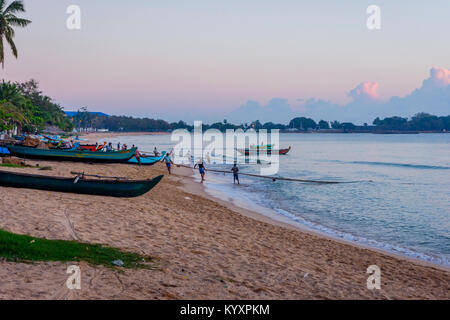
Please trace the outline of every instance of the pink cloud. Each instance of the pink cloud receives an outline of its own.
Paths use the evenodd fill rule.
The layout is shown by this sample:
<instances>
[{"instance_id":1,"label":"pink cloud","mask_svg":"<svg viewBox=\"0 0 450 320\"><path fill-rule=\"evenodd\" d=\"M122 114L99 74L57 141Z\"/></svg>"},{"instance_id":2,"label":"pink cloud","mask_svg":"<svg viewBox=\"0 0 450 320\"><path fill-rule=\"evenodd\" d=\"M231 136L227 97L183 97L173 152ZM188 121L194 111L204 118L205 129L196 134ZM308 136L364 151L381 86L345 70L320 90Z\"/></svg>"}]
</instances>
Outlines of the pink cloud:
<instances>
[{"instance_id":1,"label":"pink cloud","mask_svg":"<svg viewBox=\"0 0 450 320\"><path fill-rule=\"evenodd\" d=\"M354 100L359 99L368 99L375 100L379 99L379 95L377 91L379 86L378 82L371 82L367 81L361 83L356 87L349 92L349 94Z\"/></svg>"},{"instance_id":2,"label":"pink cloud","mask_svg":"<svg viewBox=\"0 0 450 320\"><path fill-rule=\"evenodd\" d=\"M430 71L430 76L429 78L424 80L423 82L423 86L444 87L448 86L450 83L450 69L433 67Z\"/></svg>"}]
</instances>

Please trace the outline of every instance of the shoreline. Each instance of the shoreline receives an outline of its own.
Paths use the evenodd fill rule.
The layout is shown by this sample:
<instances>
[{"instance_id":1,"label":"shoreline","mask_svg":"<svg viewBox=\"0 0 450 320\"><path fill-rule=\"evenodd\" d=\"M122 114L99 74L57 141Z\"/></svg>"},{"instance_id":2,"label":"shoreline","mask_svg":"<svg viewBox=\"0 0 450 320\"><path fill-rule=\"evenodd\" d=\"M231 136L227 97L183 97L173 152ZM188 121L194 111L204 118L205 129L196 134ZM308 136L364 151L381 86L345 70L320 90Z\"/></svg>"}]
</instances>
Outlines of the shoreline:
<instances>
[{"instance_id":1,"label":"shoreline","mask_svg":"<svg viewBox=\"0 0 450 320\"><path fill-rule=\"evenodd\" d=\"M344 242L278 222L257 212L240 208L233 203L209 195L201 184L195 181L193 169L174 166L173 175L168 175L164 164L158 163L150 167L124 164L92 164L86 163L25 160L32 168L2 168L6 170L56 176L71 176L70 171L111 176L126 176L131 179L145 179L164 174L163 180L147 194L133 199L51 192L31 189L0 188L0 228L10 232L48 239L74 240L74 234L80 242L105 244L112 247L153 257L156 267L152 270L113 269L78 261L82 274L81 290L66 289L67 266L74 263L48 262L25 263L0 260L0 299L236 299L241 300L274 299L449 299L450 272L437 266ZM367 285L367 268L372 264L381 267L381 290L368 290ZM38 162L40 166L51 166L53 170L39 171L35 166Z\"/></svg>"},{"instance_id":2,"label":"shoreline","mask_svg":"<svg viewBox=\"0 0 450 320\"><path fill-rule=\"evenodd\" d=\"M289 229L310 234L318 237L363 249L372 251L391 256L398 259L403 259L424 266L437 268L450 273L450 267L443 264L434 263L429 261L404 255L353 241L344 239L313 229L290 220L286 217L270 209L261 207L262 208L270 211L275 218L273 218L262 212L241 206L237 202L230 199L226 201L219 195L220 191L214 191L215 195L208 191L208 187L196 181L195 171L191 169L179 167L177 170L181 170L192 171L189 177L189 172L185 172L187 178L184 182L183 191L190 193L194 190L197 194L220 204L239 214L258 221L267 223ZM227 197L223 193L222 196Z\"/></svg>"},{"instance_id":3,"label":"shoreline","mask_svg":"<svg viewBox=\"0 0 450 320\"><path fill-rule=\"evenodd\" d=\"M91 133L80 133L79 137L87 140L84 142L91 143L95 143L99 141L100 140L106 140L110 138L122 137L127 136L135 136L156 135L164 135L171 134L168 132L95 132Z\"/></svg>"},{"instance_id":4,"label":"shoreline","mask_svg":"<svg viewBox=\"0 0 450 320\"><path fill-rule=\"evenodd\" d=\"M220 191L214 190L215 195L209 190L207 186L199 183L195 181L196 177L195 170L181 167L176 167L177 172L182 172L187 178L183 183L186 185L182 188L184 192L193 193L189 190L194 190L203 197L218 203L239 214L255 220L296 231L303 232L329 240L345 244L391 256L398 259L402 259L425 266L437 268L450 273L450 266L433 262L399 253L393 252L386 249L376 247L350 240L347 240L319 230L314 229L291 220L287 217L268 208L258 206L271 214L266 214L263 212L240 205L230 197L228 201L223 199L227 195L223 194L219 195ZM101 133L89 135L89 143L93 143L104 138L125 136L156 135L171 134L166 132L119 132L108 135ZM292 133L303 133L301 132L289 132Z\"/></svg>"}]
</instances>

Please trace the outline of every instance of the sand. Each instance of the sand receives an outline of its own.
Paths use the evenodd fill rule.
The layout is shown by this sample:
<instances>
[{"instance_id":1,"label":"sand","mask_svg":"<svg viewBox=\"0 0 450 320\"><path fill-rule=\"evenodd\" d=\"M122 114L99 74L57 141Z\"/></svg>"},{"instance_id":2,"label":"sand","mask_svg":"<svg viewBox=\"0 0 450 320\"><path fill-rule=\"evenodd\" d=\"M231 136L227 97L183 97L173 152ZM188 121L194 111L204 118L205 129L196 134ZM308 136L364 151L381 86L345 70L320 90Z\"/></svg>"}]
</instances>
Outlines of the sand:
<instances>
[{"instance_id":1,"label":"sand","mask_svg":"<svg viewBox=\"0 0 450 320\"><path fill-rule=\"evenodd\" d=\"M190 169L175 167L173 176L166 175L160 184L146 195L131 199L113 198L0 187L0 228L13 232L52 239L79 239L84 242L106 244L126 250L154 256L154 270L114 269L81 263L17 263L0 261L0 299L450 299L450 273L448 269L431 266L399 257L345 243L293 228L244 211L208 196L194 180ZM70 170L95 174L127 176L131 178L150 178L166 172L164 165L159 163L149 168L123 164L103 164L63 163L44 161L27 161L30 165L53 166L52 171L39 171L35 168L17 169L1 169L52 175L70 176ZM71 264L78 264L81 269L81 290L70 290L66 288L67 268ZM366 284L368 266L374 264L381 268L381 290L368 290Z\"/></svg>"}]
</instances>

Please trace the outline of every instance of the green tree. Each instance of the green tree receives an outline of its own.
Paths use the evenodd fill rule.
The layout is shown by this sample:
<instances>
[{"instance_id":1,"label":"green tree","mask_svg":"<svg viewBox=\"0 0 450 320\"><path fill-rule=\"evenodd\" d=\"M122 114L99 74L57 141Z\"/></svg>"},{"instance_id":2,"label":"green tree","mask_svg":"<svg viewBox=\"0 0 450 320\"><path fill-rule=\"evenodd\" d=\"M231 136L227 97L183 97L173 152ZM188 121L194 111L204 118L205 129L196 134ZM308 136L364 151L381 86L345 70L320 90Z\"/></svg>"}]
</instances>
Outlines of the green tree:
<instances>
[{"instance_id":1,"label":"green tree","mask_svg":"<svg viewBox=\"0 0 450 320\"><path fill-rule=\"evenodd\" d=\"M6 4L6 0L0 0L0 61L2 64L2 68L4 68L4 38L10 47L14 56L17 58L18 56L18 52L15 44L13 40L15 35L15 31L12 27L25 27L32 22L29 20L20 18L15 15L16 13L25 12L23 1L19 0L12 1L9 5Z\"/></svg>"},{"instance_id":2,"label":"green tree","mask_svg":"<svg viewBox=\"0 0 450 320\"><path fill-rule=\"evenodd\" d=\"M63 130L67 131L71 131L73 127L63 110L59 105L53 102L51 98L43 94L39 89L39 83L35 80L32 79L28 81L23 83L16 83L16 85L23 97L30 100L32 104L38 108L44 125L57 126Z\"/></svg>"},{"instance_id":3,"label":"green tree","mask_svg":"<svg viewBox=\"0 0 450 320\"><path fill-rule=\"evenodd\" d=\"M341 127L341 126L340 122L335 120L335 122L334 120L331 124L331 127L334 129L340 129Z\"/></svg>"},{"instance_id":4,"label":"green tree","mask_svg":"<svg viewBox=\"0 0 450 320\"><path fill-rule=\"evenodd\" d=\"M329 123L323 120L320 120L318 124L318 127L321 129L329 129L330 127L329 128Z\"/></svg>"},{"instance_id":5,"label":"green tree","mask_svg":"<svg viewBox=\"0 0 450 320\"><path fill-rule=\"evenodd\" d=\"M299 130L315 129L317 126L316 122L313 119L309 118L302 117L299 117L292 119L289 124L289 128L295 128Z\"/></svg>"}]
</instances>

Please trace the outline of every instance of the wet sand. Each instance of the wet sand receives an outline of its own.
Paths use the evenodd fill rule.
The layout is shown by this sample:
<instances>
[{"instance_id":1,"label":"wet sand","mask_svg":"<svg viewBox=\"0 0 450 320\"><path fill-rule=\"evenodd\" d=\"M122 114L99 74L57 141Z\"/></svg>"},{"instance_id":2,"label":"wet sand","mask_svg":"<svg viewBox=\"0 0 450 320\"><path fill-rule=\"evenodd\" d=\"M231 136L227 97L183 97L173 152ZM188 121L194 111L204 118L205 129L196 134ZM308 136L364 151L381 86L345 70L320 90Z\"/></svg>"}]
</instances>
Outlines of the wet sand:
<instances>
[{"instance_id":1,"label":"wet sand","mask_svg":"<svg viewBox=\"0 0 450 320\"><path fill-rule=\"evenodd\" d=\"M112 269L81 262L81 290L70 290L65 287L67 266L74 263L26 263L0 262L0 299L450 299L450 272L446 269L428 265L302 231L216 199L206 194L201 186L192 179L192 170L174 166L174 175L165 176L161 183L146 195L131 199L113 198L0 187L0 228L13 232L52 239L79 239L84 242L105 244L155 257L154 270ZM89 164L65 162L27 161L30 165L52 166L52 171L40 171L34 168L17 169L1 168L7 170L71 177L70 171L82 171L93 174L124 176L137 179L149 178L166 173L165 166L160 163L150 167L121 164ZM381 270L381 290L368 290L366 284L368 275L366 271L369 265L378 265Z\"/></svg>"}]
</instances>

